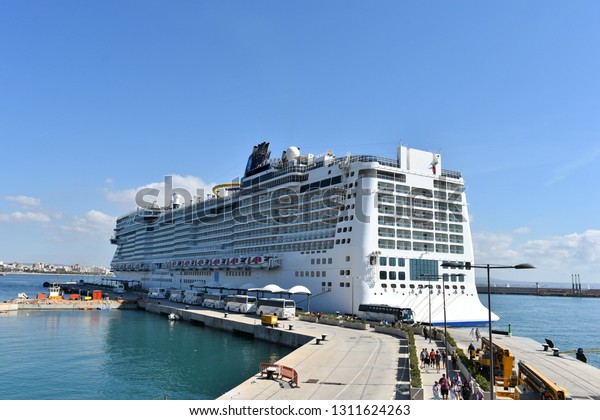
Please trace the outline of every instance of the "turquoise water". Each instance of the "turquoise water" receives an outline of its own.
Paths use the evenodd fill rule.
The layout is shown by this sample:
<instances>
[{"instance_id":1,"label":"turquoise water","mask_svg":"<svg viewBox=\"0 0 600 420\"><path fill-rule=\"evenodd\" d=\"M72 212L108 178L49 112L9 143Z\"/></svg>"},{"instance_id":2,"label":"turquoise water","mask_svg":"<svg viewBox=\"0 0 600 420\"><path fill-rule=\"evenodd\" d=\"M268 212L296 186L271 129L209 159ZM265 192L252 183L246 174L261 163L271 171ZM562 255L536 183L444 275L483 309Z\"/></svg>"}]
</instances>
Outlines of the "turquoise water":
<instances>
[{"instance_id":1,"label":"turquoise water","mask_svg":"<svg viewBox=\"0 0 600 420\"><path fill-rule=\"evenodd\" d=\"M292 350L287 348L241 336L184 322L170 322L163 316L135 310L96 311L23 311L0 314L0 347L2 354L0 369L0 399L9 400L31 399L36 400L97 400L214 399L256 374L260 362L280 359ZM41 285L44 281L57 281L43 276L7 276L0 278L0 300L15 297L18 292L8 291L8 284L16 282L22 291L32 290L31 296L44 291Z\"/></svg>"}]
</instances>

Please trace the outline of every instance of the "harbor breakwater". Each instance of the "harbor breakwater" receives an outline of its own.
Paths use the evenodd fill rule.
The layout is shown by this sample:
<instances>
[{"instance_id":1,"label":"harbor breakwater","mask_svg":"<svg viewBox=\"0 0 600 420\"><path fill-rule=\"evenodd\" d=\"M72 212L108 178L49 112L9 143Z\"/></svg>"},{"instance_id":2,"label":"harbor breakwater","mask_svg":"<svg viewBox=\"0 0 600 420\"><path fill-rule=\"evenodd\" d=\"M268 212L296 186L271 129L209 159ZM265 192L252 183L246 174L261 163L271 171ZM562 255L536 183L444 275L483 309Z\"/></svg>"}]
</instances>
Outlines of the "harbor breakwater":
<instances>
[{"instance_id":1,"label":"harbor breakwater","mask_svg":"<svg viewBox=\"0 0 600 420\"><path fill-rule=\"evenodd\" d=\"M585 289L567 288L535 287L524 287L520 286L516 287L504 286L494 286L496 285L490 287L490 294L497 294L527 295L548 296L579 297L583 297L600 298L600 289ZM488 290L487 285L477 284L477 292L481 295L487 294Z\"/></svg>"}]
</instances>

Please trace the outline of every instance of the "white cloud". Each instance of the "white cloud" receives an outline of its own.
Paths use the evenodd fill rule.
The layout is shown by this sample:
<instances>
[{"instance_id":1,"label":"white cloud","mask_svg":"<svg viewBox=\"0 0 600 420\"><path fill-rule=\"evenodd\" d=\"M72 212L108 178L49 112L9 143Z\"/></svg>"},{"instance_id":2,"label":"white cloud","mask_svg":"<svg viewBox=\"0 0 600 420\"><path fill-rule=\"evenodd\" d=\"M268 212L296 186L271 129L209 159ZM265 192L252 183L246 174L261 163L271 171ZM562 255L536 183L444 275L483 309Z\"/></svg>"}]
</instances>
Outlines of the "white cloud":
<instances>
[{"instance_id":1,"label":"white cloud","mask_svg":"<svg viewBox=\"0 0 600 420\"><path fill-rule=\"evenodd\" d=\"M592 265L600 266L600 230L587 230L585 232L528 241L521 247L524 254L542 262L547 266L552 267L563 267L568 266L574 269L584 266L590 269Z\"/></svg>"},{"instance_id":2,"label":"white cloud","mask_svg":"<svg viewBox=\"0 0 600 420\"><path fill-rule=\"evenodd\" d=\"M513 242L513 237L509 234L502 234L486 232L482 232L478 233L473 233L473 239L475 259L476 262L481 262L494 261L494 263L503 264L503 263L513 261L520 254L514 249Z\"/></svg>"},{"instance_id":3,"label":"white cloud","mask_svg":"<svg viewBox=\"0 0 600 420\"><path fill-rule=\"evenodd\" d=\"M14 202L18 204L22 207L28 208L29 207L36 207L40 206L41 202L42 201L38 198L30 197L28 196L21 195L17 196L6 196L2 198L5 200Z\"/></svg>"},{"instance_id":4,"label":"white cloud","mask_svg":"<svg viewBox=\"0 0 600 420\"><path fill-rule=\"evenodd\" d=\"M116 218L96 210L91 210L82 216L74 217L70 223L62 226L62 230L68 232L91 236L105 237L108 238L115 226Z\"/></svg>"},{"instance_id":5,"label":"white cloud","mask_svg":"<svg viewBox=\"0 0 600 420\"><path fill-rule=\"evenodd\" d=\"M0 213L0 222L20 222L24 223L31 222L36 222L45 223L50 221L52 219L47 214L40 212L15 212L11 213Z\"/></svg>"},{"instance_id":6,"label":"white cloud","mask_svg":"<svg viewBox=\"0 0 600 420\"><path fill-rule=\"evenodd\" d=\"M516 228L514 231L515 234L523 235L524 234L530 233L530 229L527 227L518 227L520 228Z\"/></svg>"},{"instance_id":7,"label":"white cloud","mask_svg":"<svg viewBox=\"0 0 600 420\"><path fill-rule=\"evenodd\" d=\"M189 199L201 195L205 197L208 194L212 193L212 187L216 184L207 184L199 178L192 176L171 175L161 182L154 182L134 189L118 190L104 189L105 195L108 201L117 204L122 208L131 210L156 201L159 206L166 206L170 203L172 192L176 191ZM168 197L165 197L165 189L168 189Z\"/></svg>"},{"instance_id":8,"label":"white cloud","mask_svg":"<svg viewBox=\"0 0 600 420\"><path fill-rule=\"evenodd\" d=\"M523 263L530 263L538 268L532 272L525 275L516 269L494 274L505 279L511 278L519 281L524 278L542 282L568 282L572 273L580 273L581 277L591 282L598 282L598 272L600 268L600 230L588 230L581 233L576 233L560 236L555 236L538 239L523 240L522 235L501 234L485 232L473 234L475 257L475 262L481 264L502 264L513 265ZM517 237L521 241L516 241Z\"/></svg>"}]
</instances>

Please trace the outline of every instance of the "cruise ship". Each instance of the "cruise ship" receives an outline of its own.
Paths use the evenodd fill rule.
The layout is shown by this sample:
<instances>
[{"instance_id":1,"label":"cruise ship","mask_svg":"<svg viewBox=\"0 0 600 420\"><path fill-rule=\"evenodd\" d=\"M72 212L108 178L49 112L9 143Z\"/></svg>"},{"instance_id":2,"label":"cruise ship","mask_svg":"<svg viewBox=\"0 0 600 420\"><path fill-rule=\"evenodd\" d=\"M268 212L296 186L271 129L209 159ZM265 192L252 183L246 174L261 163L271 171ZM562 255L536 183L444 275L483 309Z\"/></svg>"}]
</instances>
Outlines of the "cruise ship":
<instances>
[{"instance_id":1,"label":"cruise ship","mask_svg":"<svg viewBox=\"0 0 600 420\"><path fill-rule=\"evenodd\" d=\"M351 154L338 157L330 151L317 155L302 153L298 147L289 147L277 158L272 158L268 142L253 147L242 178L237 181L215 186L212 194L195 197L178 189L165 205L144 204L135 211L118 218L111 242L118 246L110 266L118 279L130 285L136 283L147 289L156 287L177 290L196 288L233 294L253 292L294 299L298 307L306 310L359 316L366 307L411 308L416 322L466 326L480 325L488 321L488 312L478 298L473 270L466 269L474 259L464 183L461 173L443 168L442 154L398 146L394 158ZM442 268L444 262L457 263L465 267Z\"/></svg>"}]
</instances>

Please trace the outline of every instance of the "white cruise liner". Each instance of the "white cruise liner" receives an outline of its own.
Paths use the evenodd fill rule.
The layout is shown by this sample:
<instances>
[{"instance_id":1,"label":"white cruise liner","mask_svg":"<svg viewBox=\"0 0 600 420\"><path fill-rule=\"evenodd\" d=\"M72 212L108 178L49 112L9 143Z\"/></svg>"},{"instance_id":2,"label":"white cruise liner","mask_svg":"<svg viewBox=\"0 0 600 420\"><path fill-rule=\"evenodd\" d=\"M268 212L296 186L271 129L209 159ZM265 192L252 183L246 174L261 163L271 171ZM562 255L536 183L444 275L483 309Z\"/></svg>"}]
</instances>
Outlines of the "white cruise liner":
<instances>
[{"instance_id":1,"label":"white cruise liner","mask_svg":"<svg viewBox=\"0 0 600 420\"><path fill-rule=\"evenodd\" d=\"M241 182L218 185L208 199L194 199L179 190L167 206L148 205L118 218L112 243L118 245L111 266L120 281L141 282L143 289L158 288L188 290L193 287L203 287L233 294L246 290L279 287L285 290L309 290L310 294L281 294L296 300L298 306L306 310L360 315L359 306L368 304L413 309L416 322L444 324L444 307L448 325L477 325L487 322L488 312L478 299L473 270L440 267L443 262L469 263L474 259L464 183L460 173L443 169L441 154L399 146L396 159L364 155L336 157L330 150L321 155L301 154L297 147L289 147L278 159L270 159L269 143L262 143L254 147Z\"/></svg>"}]
</instances>

